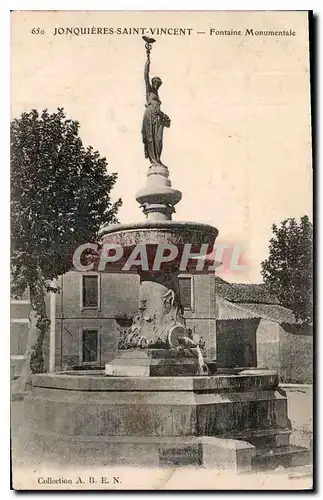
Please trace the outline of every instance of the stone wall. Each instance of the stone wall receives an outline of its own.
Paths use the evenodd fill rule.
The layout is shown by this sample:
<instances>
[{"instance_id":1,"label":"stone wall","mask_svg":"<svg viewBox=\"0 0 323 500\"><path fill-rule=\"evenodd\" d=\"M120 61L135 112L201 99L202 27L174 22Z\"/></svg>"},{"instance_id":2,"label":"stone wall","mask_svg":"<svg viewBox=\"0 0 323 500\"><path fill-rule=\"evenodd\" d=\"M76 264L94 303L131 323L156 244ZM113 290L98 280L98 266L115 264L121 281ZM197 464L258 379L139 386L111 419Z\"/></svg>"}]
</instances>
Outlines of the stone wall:
<instances>
[{"instance_id":1,"label":"stone wall","mask_svg":"<svg viewBox=\"0 0 323 500\"><path fill-rule=\"evenodd\" d=\"M118 334L115 319L74 319L70 318L63 321L63 331L57 336L60 349L57 349L56 362L56 370L62 369L65 370L74 367L82 366L82 352L80 348L82 344L82 333L83 329L99 329L99 356L97 361L90 367L101 367L113 358L117 348Z\"/></svg>"},{"instance_id":2,"label":"stone wall","mask_svg":"<svg viewBox=\"0 0 323 500\"><path fill-rule=\"evenodd\" d=\"M258 367L263 368L267 368L280 371L281 367L280 327L278 323L272 321L267 319L261 319L257 331L257 353Z\"/></svg>"},{"instance_id":3,"label":"stone wall","mask_svg":"<svg viewBox=\"0 0 323 500\"><path fill-rule=\"evenodd\" d=\"M82 310L81 299L82 273L70 271L63 276L60 280L61 291L58 297L57 304L57 318L63 312L64 318L113 318L118 315L127 313L131 315L137 312L139 292L139 277L136 275L114 274L99 274L100 297L100 305L99 309L87 310Z\"/></svg>"},{"instance_id":4,"label":"stone wall","mask_svg":"<svg viewBox=\"0 0 323 500\"><path fill-rule=\"evenodd\" d=\"M277 370L281 381L287 383L312 383L313 357L313 337L310 335L299 334L293 332L293 325L289 325L288 332L279 324L269 320L261 319L257 332L257 348L258 366L262 368L266 368ZM296 326L294 331L297 332Z\"/></svg>"},{"instance_id":5,"label":"stone wall","mask_svg":"<svg viewBox=\"0 0 323 500\"><path fill-rule=\"evenodd\" d=\"M19 376L21 368L24 362L24 356L28 334L30 305L28 288L19 299L11 299L10 310L10 353L11 375L14 379ZM44 337L43 350L45 368L47 371L49 364L49 337L48 335ZM47 295L45 298L47 310L49 310L49 298Z\"/></svg>"},{"instance_id":6,"label":"stone wall","mask_svg":"<svg viewBox=\"0 0 323 500\"><path fill-rule=\"evenodd\" d=\"M65 369L82 365L81 353L82 335L83 329L99 329L99 354L98 361L91 366L102 367L105 363L113 358L116 351L119 332L115 318L126 314L135 315L138 305L139 279L138 275L100 274L99 279L99 292L100 302L98 308L88 309L83 309L81 301L82 273L70 271L60 278L60 292L57 298L56 347L56 370Z\"/></svg>"},{"instance_id":7,"label":"stone wall","mask_svg":"<svg viewBox=\"0 0 323 500\"><path fill-rule=\"evenodd\" d=\"M229 368L242 367L257 367L257 361L256 332L260 319L258 318L250 318L246 319L234 319L218 320L216 325L217 335L217 341L216 345L217 349L217 353L216 358L218 367L221 368L225 367Z\"/></svg>"},{"instance_id":8,"label":"stone wall","mask_svg":"<svg viewBox=\"0 0 323 500\"><path fill-rule=\"evenodd\" d=\"M282 382L289 383L298 383L311 384L313 381L313 336L309 335L300 335L286 332L281 326L280 328L281 344L281 355L280 378Z\"/></svg>"}]
</instances>

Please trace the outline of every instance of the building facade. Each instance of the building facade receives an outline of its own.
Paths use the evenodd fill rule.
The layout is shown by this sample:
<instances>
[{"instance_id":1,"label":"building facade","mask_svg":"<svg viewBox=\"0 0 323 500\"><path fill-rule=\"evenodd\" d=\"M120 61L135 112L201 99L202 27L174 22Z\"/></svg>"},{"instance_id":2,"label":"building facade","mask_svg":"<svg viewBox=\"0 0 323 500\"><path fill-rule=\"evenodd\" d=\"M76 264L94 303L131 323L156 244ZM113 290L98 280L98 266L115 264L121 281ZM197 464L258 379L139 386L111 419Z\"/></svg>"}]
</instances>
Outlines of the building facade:
<instances>
[{"instance_id":1,"label":"building facade","mask_svg":"<svg viewBox=\"0 0 323 500\"><path fill-rule=\"evenodd\" d=\"M285 380L293 379L311 381L312 368L311 364L312 338L308 331L302 332L297 331L295 318L292 312L278 304L276 298L266 295L260 285L232 285L213 275L186 275L179 275L180 296L187 326L205 339L207 357L216 361L219 368L227 368L256 366L278 370ZM46 297L48 312L51 319L50 333L44 342L45 364L50 371L77 369L102 369L108 361L114 358L118 348L119 335L131 326L133 318L137 311L139 298L139 276L135 274L115 274L71 271L57 279L58 293L51 293ZM27 292L22 299L11 303L11 356L12 374L17 377L24 358L28 328L29 301ZM296 373L296 366L301 366L303 371ZM301 360L306 352L305 366ZM259 303L259 290L263 301Z\"/></svg>"}]
</instances>

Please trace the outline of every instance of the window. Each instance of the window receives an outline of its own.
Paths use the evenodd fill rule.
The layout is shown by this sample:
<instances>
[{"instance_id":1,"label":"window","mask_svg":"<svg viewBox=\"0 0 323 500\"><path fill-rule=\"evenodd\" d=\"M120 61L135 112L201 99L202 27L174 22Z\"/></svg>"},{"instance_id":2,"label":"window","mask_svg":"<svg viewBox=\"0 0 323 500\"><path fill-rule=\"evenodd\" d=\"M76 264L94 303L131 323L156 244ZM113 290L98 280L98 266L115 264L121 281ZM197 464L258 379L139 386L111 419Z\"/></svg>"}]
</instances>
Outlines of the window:
<instances>
[{"instance_id":1,"label":"window","mask_svg":"<svg viewBox=\"0 0 323 500\"><path fill-rule=\"evenodd\" d=\"M82 302L81 306L84 310L84 308L95 309L99 307L99 279L98 275L82 275Z\"/></svg>"},{"instance_id":2,"label":"window","mask_svg":"<svg viewBox=\"0 0 323 500\"><path fill-rule=\"evenodd\" d=\"M99 329L83 329L81 333L81 347L80 358L81 363L92 364L99 362Z\"/></svg>"},{"instance_id":3,"label":"window","mask_svg":"<svg viewBox=\"0 0 323 500\"><path fill-rule=\"evenodd\" d=\"M185 308L183 309L188 309L192 310L193 308L193 298L192 281L192 277L190 276L179 276L179 285L180 299L181 305Z\"/></svg>"}]
</instances>

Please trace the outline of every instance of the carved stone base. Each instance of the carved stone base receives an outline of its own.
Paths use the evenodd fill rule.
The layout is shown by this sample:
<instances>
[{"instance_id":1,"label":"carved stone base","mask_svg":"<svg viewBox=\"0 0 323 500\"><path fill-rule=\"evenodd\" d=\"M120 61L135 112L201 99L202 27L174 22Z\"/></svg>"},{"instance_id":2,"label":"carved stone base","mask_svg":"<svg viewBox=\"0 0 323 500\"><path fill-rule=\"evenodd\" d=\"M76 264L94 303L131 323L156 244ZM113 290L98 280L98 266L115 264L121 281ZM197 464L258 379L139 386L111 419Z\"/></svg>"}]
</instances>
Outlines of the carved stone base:
<instances>
[{"instance_id":1,"label":"carved stone base","mask_svg":"<svg viewBox=\"0 0 323 500\"><path fill-rule=\"evenodd\" d=\"M199 375L199 368L197 356L188 349L183 349L182 351L161 349L149 349L150 363L150 376L158 377L169 376L194 376Z\"/></svg>"},{"instance_id":2,"label":"carved stone base","mask_svg":"<svg viewBox=\"0 0 323 500\"><path fill-rule=\"evenodd\" d=\"M137 377L194 376L199 375L199 367L197 355L188 349L177 350L165 349L150 349L146 350L132 349L119 351L118 356L105 365L105 376Z\"/></svg>"},{"instance_id":3,"label":"carved stone base","mask_svg":"<svg viewBox=\"0 0 323 500\"><path fill-rule=\"evenodd\" d=\"M150 360L148 356L148 352L146 350L132 349L128 349L130 350L120 351L117 357L110 362L105 365L105 376L124 377L149 377L150 373Z\"/></svg>"}]
</instances>

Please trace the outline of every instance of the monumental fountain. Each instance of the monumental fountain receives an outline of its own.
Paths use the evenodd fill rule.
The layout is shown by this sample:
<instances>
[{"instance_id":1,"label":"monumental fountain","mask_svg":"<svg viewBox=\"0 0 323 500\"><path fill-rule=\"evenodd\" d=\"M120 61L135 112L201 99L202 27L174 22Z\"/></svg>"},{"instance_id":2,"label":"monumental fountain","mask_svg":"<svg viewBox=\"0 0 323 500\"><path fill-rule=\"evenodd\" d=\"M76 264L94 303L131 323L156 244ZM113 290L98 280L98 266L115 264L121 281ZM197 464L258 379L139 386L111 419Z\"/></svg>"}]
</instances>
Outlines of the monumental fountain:
<instances>
[{"instance_id":1,"label":"monumental fountain","mask_svg":"<svg viewBox=\"0 0 323 500\"><path fill-rule=\"evenodd\" d=\"M105 465L120 463L138 466L152 466L195 465L246 472L259 469L303 464L308 459L307 450L289 444L291 428L287 413L287 400L285 392L279 389L277 372L255 368L214 372L214 365L206 357L202 340L187 329L180 301L178 281L179 263L185 245L190 244L192 254L204 245L211 253L218 231L215 227L194 222L180 222L172 220L175 205L181 200L182 193L172 187L168 168L161 161L164 128L170 126L170 118L161 111L159 88L162 82L159 77L150 78L150 56L154 40L145 38L146 58L145 68L146 104L142 127L142 134L145 156L149 161L146 186L135 195L146 217L145 221L108 227L101 231L102 246L120 245L124 250L125 259L136 248L146 248L148 269L139 269L140 291L138 310L128 334L119 344L120 349L102 372L78 371L34 375L32 383L32 390L25 400L27 417L30 423L30 442L35 454L60 463ZM178 249L177 258L168 259L165 250L170 244ZM206 272L194 260L187 265L192 273ZM157 258L163 263L157 268L150 265Z\"/></svg>"}]
</instances>

